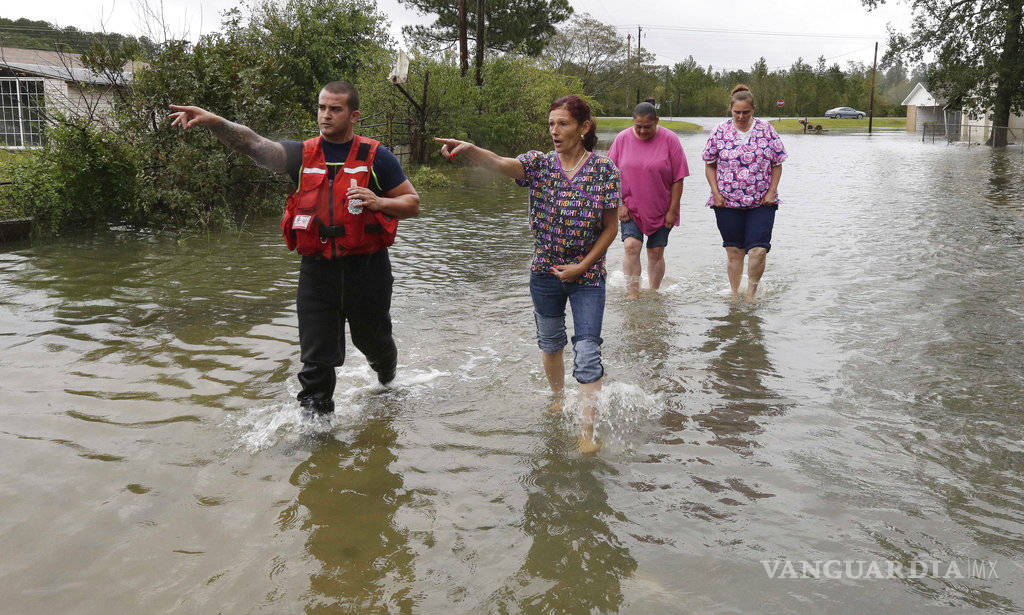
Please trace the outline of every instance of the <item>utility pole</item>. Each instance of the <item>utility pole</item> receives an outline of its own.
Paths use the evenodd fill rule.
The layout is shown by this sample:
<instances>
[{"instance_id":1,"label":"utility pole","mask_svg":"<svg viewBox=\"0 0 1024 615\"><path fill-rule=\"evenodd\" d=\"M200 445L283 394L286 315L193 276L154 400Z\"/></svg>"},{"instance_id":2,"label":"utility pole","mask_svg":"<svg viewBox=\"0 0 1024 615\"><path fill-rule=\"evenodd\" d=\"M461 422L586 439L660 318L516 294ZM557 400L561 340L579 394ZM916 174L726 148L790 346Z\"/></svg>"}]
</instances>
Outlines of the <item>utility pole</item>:
<instances>
[{"instance_id":1,"label":"utility pole","mask_svg":"<svg viewBox=\"0 0 1024 615\"><path fill-rule=\"evenodd\" d=\"M639 104L640 100L640 85L639 78L641 70L641 37L642 27L638 25L638 33L637 42L638 46L637 61L637 73L638 81L637 79L636 100L636 104Z\"/></svg>"},{"instance_id":2,"label":"utility pole","mask_svg":"<svg viewBox=\"0 0 1024 615\"><path fill-rule=\"evenodd\" d=\"M876 40L874 51L874 57L872 75L871 95L869 113L869 134L872 134L873 116L873 108L875 89L875 74L877 66L877 56L878 44Z\"/></svg>"}]
</instances>

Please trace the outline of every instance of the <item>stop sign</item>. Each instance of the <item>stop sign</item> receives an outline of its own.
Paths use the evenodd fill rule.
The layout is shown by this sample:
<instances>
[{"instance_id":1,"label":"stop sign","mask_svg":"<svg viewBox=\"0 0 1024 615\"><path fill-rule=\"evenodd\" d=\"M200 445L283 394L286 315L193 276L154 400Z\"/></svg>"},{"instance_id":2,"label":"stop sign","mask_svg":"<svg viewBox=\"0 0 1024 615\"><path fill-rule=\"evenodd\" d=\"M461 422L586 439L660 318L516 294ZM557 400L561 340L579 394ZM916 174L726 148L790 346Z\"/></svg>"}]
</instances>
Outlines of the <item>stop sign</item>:
<instances>
[{"instance_id":1,"label":"stop sign","mask_svg":"<svg viewBox=\"0 0 1024 615\"><path fill-rule=\"evenodd\" d=\"M781 99L778 99L776 103L778 108L782 108L784 105L784 100L780 98Z\"/></svg>"}]
</instances>

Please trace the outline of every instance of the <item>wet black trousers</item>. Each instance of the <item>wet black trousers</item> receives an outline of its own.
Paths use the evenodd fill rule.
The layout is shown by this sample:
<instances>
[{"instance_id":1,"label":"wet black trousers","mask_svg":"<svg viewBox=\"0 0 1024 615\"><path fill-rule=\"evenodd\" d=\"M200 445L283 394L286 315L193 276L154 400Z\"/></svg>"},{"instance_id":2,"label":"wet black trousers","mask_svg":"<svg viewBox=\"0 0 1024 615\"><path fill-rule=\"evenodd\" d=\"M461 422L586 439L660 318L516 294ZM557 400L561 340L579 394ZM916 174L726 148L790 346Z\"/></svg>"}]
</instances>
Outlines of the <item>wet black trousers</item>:
<instances>
[{"instance_id":1,"label":"wet black trousers","mask_svg":"<svg viewBox=\"0 0 1024 615\"><path fill-rule=\"evenodd\" d=\"M345 357L345 324L347 320L353 343L366 357L370 366L379 374L394 370L397 360L397 350L393 338L390 314L393 280L387 249L372 254L346 256L329 260L305 255L301 260L297 297L297 307L302 367L298 375L301 389L297 397L301 405L323 412L333 411L333 395L336 383L335 367L343 365Z\"/></svg>"}]
</instances>

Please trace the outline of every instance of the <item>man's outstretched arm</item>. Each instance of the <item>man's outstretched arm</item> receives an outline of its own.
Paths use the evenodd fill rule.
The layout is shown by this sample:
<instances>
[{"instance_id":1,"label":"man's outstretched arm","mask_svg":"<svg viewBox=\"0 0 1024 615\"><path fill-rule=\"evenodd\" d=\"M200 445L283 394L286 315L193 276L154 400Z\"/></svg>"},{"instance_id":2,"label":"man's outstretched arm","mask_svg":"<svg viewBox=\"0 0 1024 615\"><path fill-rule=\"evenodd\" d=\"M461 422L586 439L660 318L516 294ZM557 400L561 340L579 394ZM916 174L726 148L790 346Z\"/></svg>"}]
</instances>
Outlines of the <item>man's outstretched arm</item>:
<instances>
[{"instance_id":1,"label":"man's outstretched arm","mask_svg":"<svg viewBox=\"0 0 1024 615\"><path fill-rule=\"evenodd\" d=\"M232 122L199 107L189 106L169 105L174 112L169 115L172 119L171 126L178 126L186 130L196 125L205 126L216 136L221 143L233 150L251 158L259 165L277 173L287 173L285 148L281 143L262 137L248 127Z\"/></svg>"}]
</instances>

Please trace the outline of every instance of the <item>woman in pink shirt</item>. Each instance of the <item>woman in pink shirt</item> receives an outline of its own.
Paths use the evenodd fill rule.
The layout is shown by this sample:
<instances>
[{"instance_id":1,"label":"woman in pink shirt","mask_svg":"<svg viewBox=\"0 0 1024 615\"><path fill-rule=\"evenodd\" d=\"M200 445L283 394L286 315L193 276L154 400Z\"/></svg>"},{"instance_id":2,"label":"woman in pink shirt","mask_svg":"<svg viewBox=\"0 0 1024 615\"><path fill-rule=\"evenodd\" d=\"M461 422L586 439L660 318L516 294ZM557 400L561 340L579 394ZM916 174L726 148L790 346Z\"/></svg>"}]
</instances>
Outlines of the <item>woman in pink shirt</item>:
<instances>
[{"instance_id":1,"label":"woman in pink shirt","mask_svg":"<svg viewBox=\"0 0 1024 615\"><path fill-rule=\"evenodd\" d=\"M634 125L618 134L607 155L620 170L623 203L619 208L619 217L625 253L623 267L627 283L627 300L639 297L639 280L641 272L640 252L647 237L648 275L651 289L658 290L665 273L664 251L671 228L679 224L679 209L684 179L689 173L686 159L678 138L672 131L659 126L656 108L650 102L642 102L635 107L633 115Z\"/></svg>"}]
</instances>

